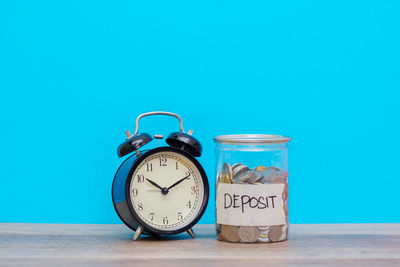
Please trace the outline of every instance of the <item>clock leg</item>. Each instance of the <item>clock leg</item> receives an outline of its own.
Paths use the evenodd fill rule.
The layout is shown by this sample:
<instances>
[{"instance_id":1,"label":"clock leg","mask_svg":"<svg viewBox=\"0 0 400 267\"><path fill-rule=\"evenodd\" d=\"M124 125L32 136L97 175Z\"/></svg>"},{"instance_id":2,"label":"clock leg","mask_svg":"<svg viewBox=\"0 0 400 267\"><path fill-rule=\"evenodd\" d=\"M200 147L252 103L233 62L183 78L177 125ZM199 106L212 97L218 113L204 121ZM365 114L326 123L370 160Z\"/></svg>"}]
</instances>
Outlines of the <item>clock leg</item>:
<instances>
[{"instance_id":1,"label":"clock leg","mask_svg":"<svg viewBox=\"0 0 400 267\"><path fill-rule=\"evenodd\" d=\"M191 228L187 230L187 233L193 238L195 238L195 235L192 229Z\"/></svg>"},{"instance_id":2,"label":"clock leg","mask_svg":"<svg viewBox=\"0 0 400 267\"><path fill-rule=\"evenodd\" d=\"M134 241L138 240L138 239L141 235L144 229L140 224L138 228L137 228L133 238Z\"/></svg>"}]
</instances>

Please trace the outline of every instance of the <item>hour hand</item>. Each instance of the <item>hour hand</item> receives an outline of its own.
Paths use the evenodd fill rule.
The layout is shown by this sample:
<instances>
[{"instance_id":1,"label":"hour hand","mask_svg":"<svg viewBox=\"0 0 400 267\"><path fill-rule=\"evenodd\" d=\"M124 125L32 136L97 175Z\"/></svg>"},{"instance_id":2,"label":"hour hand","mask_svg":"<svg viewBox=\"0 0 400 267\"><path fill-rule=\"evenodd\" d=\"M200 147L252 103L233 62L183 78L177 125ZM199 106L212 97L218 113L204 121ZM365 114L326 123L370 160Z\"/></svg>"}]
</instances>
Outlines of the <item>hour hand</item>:
<instances>
[{"instance_id":1,"label":"hour hand","mask_svg":"<svg viewBox=\"0 0 400 267\"><path fill-rule=\"evenodd\" d=\"M149 179L146 178L146 180L154 186L160 189L161 191L163 188L153 181Z\"/></svg>"}]
</instances>

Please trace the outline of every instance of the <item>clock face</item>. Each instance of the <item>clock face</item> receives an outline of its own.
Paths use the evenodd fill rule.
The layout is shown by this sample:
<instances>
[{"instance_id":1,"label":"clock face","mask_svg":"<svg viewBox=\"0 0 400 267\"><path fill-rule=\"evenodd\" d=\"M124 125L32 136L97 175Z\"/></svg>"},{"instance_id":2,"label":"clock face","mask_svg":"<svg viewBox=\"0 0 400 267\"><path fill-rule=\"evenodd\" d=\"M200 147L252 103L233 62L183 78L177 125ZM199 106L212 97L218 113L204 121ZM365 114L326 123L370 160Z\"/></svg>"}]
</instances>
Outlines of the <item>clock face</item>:
<instances>
[{"instance_id":1,"label":"clock face","mask_svg":"<svg viewBox=\"0 0 400 267\"><path fill-rule=\"evenodd\" d=\"M129 192L131 204L137 216L147 225L160 231L172 231L184 228L196 219L201 211L202 206L205 195L205 187L200 171L193 162L182 154L171 151L161 151L156 153L151 154L141 161L133 173L129 185Z\"/></svg>"}]
</instances>

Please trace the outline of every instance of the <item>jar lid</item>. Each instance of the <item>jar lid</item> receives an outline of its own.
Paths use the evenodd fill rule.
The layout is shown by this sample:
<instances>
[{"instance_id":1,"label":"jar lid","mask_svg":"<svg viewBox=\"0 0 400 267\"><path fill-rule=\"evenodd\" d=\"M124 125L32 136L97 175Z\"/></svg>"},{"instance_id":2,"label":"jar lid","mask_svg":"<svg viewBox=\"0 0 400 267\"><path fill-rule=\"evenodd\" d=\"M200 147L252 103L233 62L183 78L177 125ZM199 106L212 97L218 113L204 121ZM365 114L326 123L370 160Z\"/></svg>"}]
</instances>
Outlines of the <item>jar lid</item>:
<instances>
[{"instance_id":1,"label":"jar lid","mask_svg":"<svg viewBox=\"0 0 400 267\"><path fill-rule=\"evenodd\" d=\"M290 139L290 137L280 135L258 134L234 134L232 135L222 135L214 137L214 141L218 143L255 143L259 144L268 143L287 143Z\"/></svg>"}]
</instances>

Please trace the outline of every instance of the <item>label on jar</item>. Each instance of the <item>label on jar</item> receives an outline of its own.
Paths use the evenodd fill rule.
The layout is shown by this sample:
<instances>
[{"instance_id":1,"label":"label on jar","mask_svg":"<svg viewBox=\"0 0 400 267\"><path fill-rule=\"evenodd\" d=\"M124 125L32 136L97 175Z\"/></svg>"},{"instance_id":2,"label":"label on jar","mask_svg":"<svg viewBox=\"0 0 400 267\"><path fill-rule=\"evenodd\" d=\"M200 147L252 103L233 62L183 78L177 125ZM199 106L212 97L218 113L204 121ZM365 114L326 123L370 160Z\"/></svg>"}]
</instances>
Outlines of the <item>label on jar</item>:
<instances>
[{"instance_id":1,"label":"label on jar","mask_svg":"<svg viewBox=\"0 0 400 267\"><path fill-rule=\"evenodd\" d=\"M242 226L282 225L286 223L285 213L283 208L284 206L282 195L284 190L284 184L261 184L257 185L251 184L230 184L220 183L217 188L216 203L216 207L217 223L222 224Z\"/></svg>"}]
</instances>

